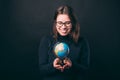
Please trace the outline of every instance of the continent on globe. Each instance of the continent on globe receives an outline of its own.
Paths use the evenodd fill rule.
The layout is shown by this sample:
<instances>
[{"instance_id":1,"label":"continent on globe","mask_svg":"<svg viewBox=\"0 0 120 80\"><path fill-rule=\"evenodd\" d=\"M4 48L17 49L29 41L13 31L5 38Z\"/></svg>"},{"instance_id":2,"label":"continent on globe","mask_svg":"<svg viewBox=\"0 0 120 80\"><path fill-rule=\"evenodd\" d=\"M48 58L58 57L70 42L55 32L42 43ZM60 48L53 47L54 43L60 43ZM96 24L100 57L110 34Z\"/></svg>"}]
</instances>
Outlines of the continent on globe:
<instances>
[{"instance_id":1,"label":"continent on globe","mask_svg":"<svg viewBox=\"0 0 120 80\"><path fill-rule=\"evenodd\" d=\"M67 56L69 53L69 47L66 43L62 42L59 42L55 44L54 48L54 52L57 57L61 59L64 59L66 56L67 58Z\"/></svg>"}]
</instances>

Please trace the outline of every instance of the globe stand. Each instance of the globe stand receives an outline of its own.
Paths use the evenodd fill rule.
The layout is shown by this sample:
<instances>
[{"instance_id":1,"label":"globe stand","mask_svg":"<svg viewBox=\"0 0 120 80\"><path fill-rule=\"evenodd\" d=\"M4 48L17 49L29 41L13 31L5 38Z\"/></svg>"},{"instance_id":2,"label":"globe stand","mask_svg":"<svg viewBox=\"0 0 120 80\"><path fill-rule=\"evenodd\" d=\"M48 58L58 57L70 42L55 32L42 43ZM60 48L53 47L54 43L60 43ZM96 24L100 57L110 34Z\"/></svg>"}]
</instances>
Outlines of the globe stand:
<instances>
[{"instance_id":1,"label":"globe stand","mask_svg":"<svg viewBox=\"0 0 120 80\"><path fill-rule=\"evenodd\" d=\"M59 63L62 67L64 64L63 60L65 59L60 59Z\"/></svg>"},{"instance_id":2,"label":"globe stand","mask_svg":"<svg viewBox=\"0 0 120 80\"><path fill-rule=\"evenodd\" d=\"M60 59L59 64L62 66L66 65L64 64L64 60L68 61L66 60L70 59L66 57L67 58L62 59L58 58Z\"/></svg>"}]
</instances>

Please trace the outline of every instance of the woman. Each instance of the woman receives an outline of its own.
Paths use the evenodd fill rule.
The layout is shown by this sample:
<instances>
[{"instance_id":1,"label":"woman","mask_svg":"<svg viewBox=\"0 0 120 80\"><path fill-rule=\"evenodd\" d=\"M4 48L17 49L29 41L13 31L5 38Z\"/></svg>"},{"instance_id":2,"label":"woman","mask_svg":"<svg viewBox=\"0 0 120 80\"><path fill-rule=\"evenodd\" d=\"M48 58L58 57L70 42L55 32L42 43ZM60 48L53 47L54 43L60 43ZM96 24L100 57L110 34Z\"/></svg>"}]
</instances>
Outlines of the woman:
<instances>
[{"instance_id":1,"label":"woman","mask_svg":"<svg viewBox=\"0 0 120 80\"><path fill-rule=\"evenodd\" d=\"M80 27L77 21L73 12L73 10L70 6L66 6L60 6L56 11L54 17L53 35L47 36L42 38L39 48L39 67L41 75L43 76L43 80L84 80L84 78L88 76L86 76L89 64L89 47L87 41L82 37L80 37ZM56 57L53 50L56 43L59 43L57 42L62 42L66 43L69 47L69 53L66 59L63 60L63 65L60 64L60 59Z\"/></svg>"}]
</instances>

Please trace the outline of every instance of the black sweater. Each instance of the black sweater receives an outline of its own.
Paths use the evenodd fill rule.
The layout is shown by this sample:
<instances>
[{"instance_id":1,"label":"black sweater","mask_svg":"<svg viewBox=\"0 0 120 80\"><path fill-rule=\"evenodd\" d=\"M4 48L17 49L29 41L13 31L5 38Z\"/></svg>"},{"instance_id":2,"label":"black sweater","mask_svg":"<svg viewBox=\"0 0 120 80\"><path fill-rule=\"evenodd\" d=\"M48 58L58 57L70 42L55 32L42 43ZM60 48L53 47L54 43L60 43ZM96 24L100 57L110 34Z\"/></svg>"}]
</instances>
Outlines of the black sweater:
<instances>
[{"instance_id":1,"label":"black sweater","mask_svg":"<svg viewBox=\"0 0 120 80\"><path fill-rule=\"evenodd\" d=\"M72 41L72 39L67 36L65 37L59 36L57 40L57 41L51 36L46 36L41 39L38 53L39 55L39 65L40 73L43 77L43 80L85 80L82 78L86 77L87 72L89 64L89 54L90 52L88 43L84 38L80 37L78 42L77 44ZM56 57L54 53L53 54L53 49L54 45L58 42L64 42L68 44L70 49L70 52L68 56L72 62L72 67L68 69L64 70L64 72L61 72L61 71L54 68L53 66L53 62Z\"/></svg>"}]
</instances>

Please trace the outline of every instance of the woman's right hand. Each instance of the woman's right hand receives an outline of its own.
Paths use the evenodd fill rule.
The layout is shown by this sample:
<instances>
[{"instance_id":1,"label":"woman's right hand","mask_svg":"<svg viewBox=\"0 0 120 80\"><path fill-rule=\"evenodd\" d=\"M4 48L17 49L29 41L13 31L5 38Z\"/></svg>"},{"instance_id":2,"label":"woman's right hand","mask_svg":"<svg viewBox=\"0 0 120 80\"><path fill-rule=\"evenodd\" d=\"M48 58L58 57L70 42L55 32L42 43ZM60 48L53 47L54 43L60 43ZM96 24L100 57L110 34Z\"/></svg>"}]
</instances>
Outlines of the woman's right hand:
<instances>
[{"instance_id":1,"label":"woman's right hand","mask_svg":"<svg viewBox=\"0 0 120 80\"><path fill-rule=\"evenodd\" d=\"M53 67L59 70L63 69L62 68L62 66L60 64L60 60L61 59L57 58L53 61Z\"/></svg>"},{"instance_id":2,"label":"woman's right hand","mask_svg":"<svg viewBox=\"0 0 120 80\"><path fill-rule=\"evenodd\" d=\"M60 64L60 60L61 59L57 58L53 61L53 67L59 70L62 70L63 68Z\"/></svg>"}]
</instances>

